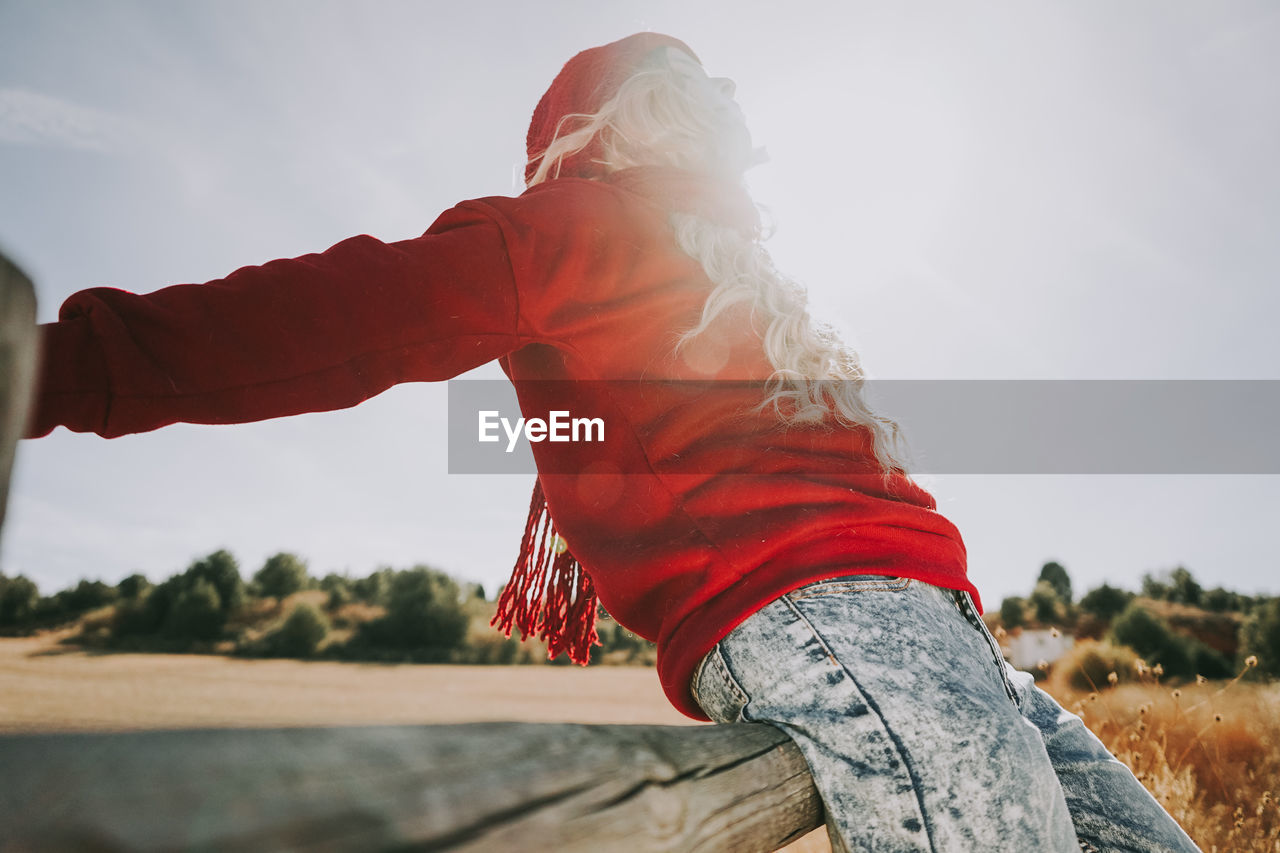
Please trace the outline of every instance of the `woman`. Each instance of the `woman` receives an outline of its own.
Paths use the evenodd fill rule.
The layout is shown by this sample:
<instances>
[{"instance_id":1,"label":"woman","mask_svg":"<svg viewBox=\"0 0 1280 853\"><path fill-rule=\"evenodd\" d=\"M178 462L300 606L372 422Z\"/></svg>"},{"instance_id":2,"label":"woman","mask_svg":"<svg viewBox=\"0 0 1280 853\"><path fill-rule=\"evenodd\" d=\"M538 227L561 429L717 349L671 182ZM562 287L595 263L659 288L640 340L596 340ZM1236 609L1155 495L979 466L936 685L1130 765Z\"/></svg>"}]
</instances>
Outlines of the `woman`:
<instances>
[{"instance_id":1,"label":"woman","mask_svg":"<svg viewBox=\"0 0 1280 853\"><path fill-rule=\"evenodd\" d=\"M605 446L533 444L540 472L517 566L495 619L585 661L593 641L597 599L621 624L659 644L659 677L674 706L696 719L767 721L789 732L805 753L825 802L834 847L861 850L1195 850L1189 839L1083 725L1007 665L979 617L960 535L905 473L895 451L895 426L864 406L857 356L807 316L803 292L772 269L742 176L756 158L730 81L709 78L688 46L668 36L644 33L580 53L566 64L538 105L529 129L526 194L464 202L443 214L421 238L389 244L358 236L319 254L239 270L223 280L137 295L102 287L73 295L44 334L45 364L32 436L60 425L113 437L177 422L232 423L351 406L400 382L447 379L496 357L515 386L525 416L587 409L610 426Z\"/></svg>"}]
</instances>

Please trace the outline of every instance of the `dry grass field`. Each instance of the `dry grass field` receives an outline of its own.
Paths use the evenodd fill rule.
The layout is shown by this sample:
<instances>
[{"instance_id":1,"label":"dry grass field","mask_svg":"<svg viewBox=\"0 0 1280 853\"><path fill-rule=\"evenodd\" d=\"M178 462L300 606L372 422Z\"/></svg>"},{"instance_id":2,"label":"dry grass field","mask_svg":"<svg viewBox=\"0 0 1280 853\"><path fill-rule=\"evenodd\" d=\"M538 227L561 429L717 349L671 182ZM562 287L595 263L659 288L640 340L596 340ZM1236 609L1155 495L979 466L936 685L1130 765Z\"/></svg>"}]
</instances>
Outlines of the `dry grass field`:
<instances>
[{"instance_id":1,"label":"dry grass field","mask_svg":"<svg viewBox=\"0 0 1280 853\"><path fill-rule=\"evenodd\" d=\"M28 638L0 638L0 732L39 731L94 731L202 727L238 727L456 723L484 721L605 722L624 724L694 724L667 704L653 669L622 667L439 666L236 658L199 655L88 652L59 644L55 634Z\"/></svg>"},{"instance_id":2,"label":"dry grass field","mask_svg":"<svg viewBox=\"0 0 1280 853\"><path fill-rule=\"evenodd\" d=\"M499 720L681 725L694 723L669 708L652 669L625 667L487 667L366 664L243 659L209 656L88 652L58 643L59 634L0 639L0 733L47 731L98 731L194 727L449 723ZM1280 850L1280 685L1208 684L1167 688L1146 671L1139 682L1078 693L1051 680L1046 686L1068 708L1080 714L1118 756L1127 763L1208 853L1249 853ZM791 853L813 853L830 850L820 830L788 848Z\"/></svg>"},{"instance_id":3,"label":"dry grass field","mask_svg":"<svg viewBox=\"0 0 1280 853\"><path fill-rule=\"evenodd\" d=\"M1254 684L1237 680L1225 684L1211 682L1174 687L1163 685L1152 671L1142 668L1139 682L1084 692L1066 690L1051 682L1047 687L1066 708L1080 715L1112 752L1127 765L1207 853L1275 853L1280 850L1280 684Z\"/></svg>"}]
</instances>

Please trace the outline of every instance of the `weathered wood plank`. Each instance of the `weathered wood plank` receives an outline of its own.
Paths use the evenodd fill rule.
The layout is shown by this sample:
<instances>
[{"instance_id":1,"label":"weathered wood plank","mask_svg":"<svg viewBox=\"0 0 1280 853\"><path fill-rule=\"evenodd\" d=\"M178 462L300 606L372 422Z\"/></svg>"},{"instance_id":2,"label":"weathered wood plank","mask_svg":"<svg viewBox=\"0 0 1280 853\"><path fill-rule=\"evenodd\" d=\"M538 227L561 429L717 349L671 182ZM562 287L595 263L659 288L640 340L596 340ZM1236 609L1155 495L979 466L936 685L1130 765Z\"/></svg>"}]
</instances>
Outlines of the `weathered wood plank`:
<instances>
[{"instance_id":1,"label":"weathered wood plank","mask_svg":"<svg viewBox=\"0 0 1280 853\"><path fill-rule=\"evenodd\" d=\"M15 736L0 737L0 850L230 850L601 851L768 851L780 847L821 823L821 804L799 750L780 730L760 725L682 727L499 723L452 726L261 730L211 730L136 733Z\"/></svg>"},{"instance_id":2,"label":"weathered wood plank","mask_svg":"<svg viewBox=\"0 0 1280 853\"><path fill-rule=\"evenodd\" d=\"M25 426L35 373L36 343L36 301L32 282L7 258L0 253L0 530L3 524L9 483L17 442Z\"/></svg>"}]
</instances>

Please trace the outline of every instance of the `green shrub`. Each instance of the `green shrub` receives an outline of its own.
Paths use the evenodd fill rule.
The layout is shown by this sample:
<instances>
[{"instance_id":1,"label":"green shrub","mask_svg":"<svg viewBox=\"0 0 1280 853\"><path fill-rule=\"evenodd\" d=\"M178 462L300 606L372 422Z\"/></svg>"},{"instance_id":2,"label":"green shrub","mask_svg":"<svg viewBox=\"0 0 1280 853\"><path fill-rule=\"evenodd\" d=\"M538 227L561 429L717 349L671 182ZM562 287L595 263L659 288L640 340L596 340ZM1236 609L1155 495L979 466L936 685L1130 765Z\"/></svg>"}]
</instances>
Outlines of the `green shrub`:
<instances>
[{"instance_id":1,"label":"green shrub","mask_svg":"<svg viewBox=\"0 0 1280 853\"><path fill-rule=\"evenodd\" d=\"M204 578L200 578L177 594L163 622L162 635L172 639L208 641L219 637L225 624L226 617L219 594L213 583Z\"/></svg>"},{"instance_id":2,"label":"green shrub","mask_svg":"<svg viewBox=\"0 0 1280 853\"><path fill-rule=\"evenodd\" d=\"M1073 600L1072 584L1068 574L1062 565L1053 561L1044 564L1037 579L1037 583L1046 582L1051 586L1059 600L1065 605L1069 605Z\"/></svg>"},{"instance_id":3,"label":"green shrub","mask_svg":"<svg viewBox=\"0 0 1280 853\"><path fill-rule=\"evenodd\" d=\"M1234 673L1231 663L1226 656L1217 651L1200 641L1188 637L1190 648L1191 660L1194 673L1212 679L1230 678Z\"/></svg>"},{"instance_id":4,"label":"green shrub","mask_svg":"<svg viewBox=\"0 0 1280 853\"><path fill-rule=\"evenodd\" d=\"M35 617L37 605L40 599L38 588L34 582L22 575L11 578L0 577L0 628L25 626Z\"/></svg>"},{"instance_id":5,"label":"green shrub","mask_svg":"<svg viewBox=\"0 0 1280 853\"><path fill-rule=\"evenodd\" d=\"M155 619L155 610L149 606L147 600L149 593L139 598L126 598L117 605L110 627L110 637L117 640L153 634L157 632L161 623Z\"/></svg>"},{"instance_id":6,"label":"green shrub","mask_svg":"<svg viewBox=\"0 0 1280 853\"><path fill-rule=\"evenodd\" d=\"M331 611L336 611L354 599L350 580L347 576L330 573L319 581L319 588L328 594L325 609Z\"/></svg>"},{"instance_id":7,"label":"green shrub","mask_svg":"<svg viewBox=\"0 0 1280 853\"><path fill-rule=\"evenodd\" d=\"M81 579L74 588L59 592L56 596L65 612L72 614L80 614L115 602L119 598L119 594L116 588L101 581L90 581Z\"/></svg>"},{"instance_id":8,"label":"green shrub","mask_svg":"<svg viewBox=\"0 0 1280 853\"><path fill-rule=\"evenodd\" d=\"M1065 604L1056 587L1049 580L1039 580L1036 585L1029 599L1035 619L1042 624L1050 624L1063 621L1065 614Z\"/></svg>"},{"instance_id":9,"label":"green shrub","mask_svg":"<svg viewBox=\"0 0 1280 853\"><path fill-rule=\"evenodd\" d=\"M294 606L289 615L279 629L267 636L263 644L266 653L282 657L309 657L315 654L321 644L328 635L330 626L326 617L313 605L303 602Z\"/></svg>"},{"instance_id":10,"label":"green shrub","mask_svg":"<svg viewBox=\"0 0 1280 853\"><path fill-rule=\"evenodd\" d=\"M293 553L281 552L268 558L261 569L254 575L253 581L261 595L280 600L302 589L309 579L307 564Z\"/></svg>"},{"instance_id":11,"label":"green shrub","mask_svg":"<svg viewBox=\"0 0 1280 853\"><path fill-rule=\"evenodd\" d=\"M1079 610L1109 622L1122 612L1134 597L1132 593L1122 589L1116 588L1105 583L1086 593L1078 602Z\"/></svg>"},{"instance_id":12,"label":"green shrub","mask_svg":"<svg viewBox=\"0 0 1280 853\"><path fill-rule=\"evenodd\" d=\"M1078 643L1053 665L1054 677L1063 677L1072 688L1082 691L1105 689L1110 682L1111 672L1116 674L1116 684L1135 680L1137 656L1132 649L1106 642L1087 640Z\"/></svg>"},{"instance_id":13,"label":"green shrub","mask_svg":"<svg viewBox=\"0 0 1280 853\"><path fill-rule=\"evenodd\" d=\"M473 635L467 645L463 659L466 663L508 665L515 664L520 656L521 644L519 640L504 636L491 629L483 633Z\"/></svg>"},{"instance_id":14,"label":"green shrub","mask_svg":"<svg viewBox=\"0 0 1280 853\"><path fill-rule=\"evenodd\" d=\"M148 591L152 585L144 575L136 573L121 580L115 587L120 598L126 600L136 600Z\"/></svg>"},{"instance_id":15,"label":"green shrub","mask_svg":"<svg viewBox=\"0 0 1280 853\"><path fill-rule=\"evenodd\" d=\"M1170 595L1170 600L1179 603L1195 606L1199 606L1203 598L1203 588L1194 578L1189 570L1184 567L1178 567L1171 572L1169 577Z\"/></svg>"},{"instance_id":16,"label":"green shrub","mask_svg":"<svg viewBox=\"0 0 1280 853\"><path fill-rule=\"evenodd\" d=\"M418 659L441 659L463 644L469 620L461 602L461 591L456 581L444 574L426 567L418 567L393 574L387 594L387 614L381 618L361 625L358 636L361 642L388 648L424 652Z\"/></svg>"},{"instance_id":17,"label":"green shrub","mask_svg":"<svg viewBox=\"0 0 1280 853\"><path fill-rule=\"evenodd\" d=\"M1243 609L1242 597L1237 593L1229 591L1220 586L1207 590L1203 596L1202 605L1205 609L1215 612L1239 611Z\"/></svg>"},{"instance_id":18,"label":"green shrub","mask_svg":"<svg viewBox=\"0 0 1280 853\"><path fill-rule=\"evenodd\" d=\"M1003 625L1007 630L1025 625L1026 600L1017 596L1004 598L1000 607L1000 615Z\"/></svg>"},{"instance_id":19,"label":"green shrub","mask_svg":"<svg viewBox=\"0 0 1280 853\"><path fill-rule=\"evenodd\" d=\"M185 586L189 588L197 582L203 580L208 582L216 591L221 611L226 614L242 605L245 597L244 583L239 573L238 564L234 556L225 550L219 550L192 564L181 577L185 582Z\"/></svg>"},{"instance_id":20,"label":"green shrub","mask_svg":"<svg viewBox=\"0 0 1280 853\"><path fill-rule=\"evenodd\" d=\"M1134 601L1113 622L1110 637L1113 642L1128 646L1144 659L1149 666L1160 665L1166 677L1189 678L1197 674L1210 678L1221 678L1230 675L1230 666L1224 657L1196 639L1176 633L1162 620Z\"/></svg>"},{"instance_id":21,"label":"green shrub","mask_svg":"<svg viewBox=\"0 0 1280 853\"><path fill-rule=\"evenodd\" d=\"M325 609L331 612L338 610L355 599L350 578L331 572L319 581L319 588L328 594Z\"/></svg>"},{"instance_id":22,"label":"green shrub","mask_svg":"<svg viewBox=\"0 0 1280 853\"><path fill-rule=\"evenodd\" d=\"M1243 660L1251 656L1256 656L1258 663L1255 671L1259 674L1274 677L1280 677L1280 598L1273 598L1253 609L1241 627L1241 644L1240 655Z\"/></svg>"},{"instance_id":23,"label":"green shrub","mask_svg":"<svg viewBox=\"0 0 1280 853\"><path fill-rule=\"evenodd\" d=\"M357 579L351 582L352 593L356 599L369 604L382 605L386 603L392 580L397 574L394 570L387 568L382 568L363 578Z\"/></svg>"},{"instance_id":24,"label":"green shrub","mask_svg":"<svg viewBox=\"0 0 1280 853\"><path fill-rule=\"evenodd\" d=\"M1186 677L1194 674L1191 657L1185 643L1173 633L1165 622L1134 601L1113 622L1110 638L1113 642L1130 647L1151 666L1160 664L1167 676Z\"/></svg>"},{"instance_id":25,"label":"green shrub","mask_svg":"<svg viewBox=\"0 0 1280 853\"><path fill-rule=\"evenodd\" d=\"M169 578L151 588L144 577L136 575L121 582L119 590L122 597L110 630L113 640L157 635L168 640L167 647L178 648L191 641L207 641L219 638L223 633L228 616L245 601L244 587L235 558L228 551L220 550L192 563L184 573Z\"/></svg>"}]
</instances>

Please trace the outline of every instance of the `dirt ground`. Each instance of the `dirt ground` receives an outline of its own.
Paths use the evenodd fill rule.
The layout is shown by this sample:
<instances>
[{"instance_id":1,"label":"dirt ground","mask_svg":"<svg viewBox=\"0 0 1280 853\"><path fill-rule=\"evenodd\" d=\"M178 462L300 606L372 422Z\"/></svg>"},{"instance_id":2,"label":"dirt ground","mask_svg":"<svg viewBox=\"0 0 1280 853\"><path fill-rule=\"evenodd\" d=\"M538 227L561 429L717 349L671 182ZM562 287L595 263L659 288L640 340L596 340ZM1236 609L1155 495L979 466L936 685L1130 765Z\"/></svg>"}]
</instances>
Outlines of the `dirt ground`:
<instances>
[{"instance_id":1,"label":"dirt ground","mask_svg":"<svg viewBox=\"0 0 1280 853\"><path fill-rule=\"evenodd\" d=\"M89 652L59 644L57 634L27 638L0 638L0 733L178 728L461 723L483 721L514 721L676 725L697 724L670 707L652 669L627 667L594 668L537 666L443 666L236 659L216 656Z\"/></svg>"},{"instance_id":2,"label":"dirt ground","mask_svg":"<svg viewBox=\"0 0 1280 853\"><path fill-rule=\"evenodd\" d=\"M459 723L485 721L569 722L623 724L698 725L672 708L664 697L654 669L630 667L474 666L395 665L238 659L213 656L89 652L59 643L57 633L28 638L0 638L0 734L40 732L107 731L202 727L249 727ZM784 849L791 853L821 853L831 850L821 829Z\"/></svg>"}]
</instances>

